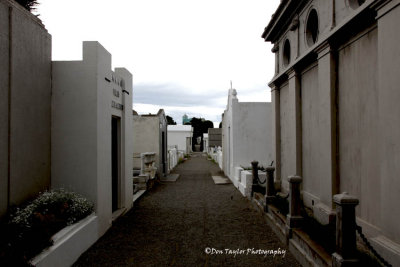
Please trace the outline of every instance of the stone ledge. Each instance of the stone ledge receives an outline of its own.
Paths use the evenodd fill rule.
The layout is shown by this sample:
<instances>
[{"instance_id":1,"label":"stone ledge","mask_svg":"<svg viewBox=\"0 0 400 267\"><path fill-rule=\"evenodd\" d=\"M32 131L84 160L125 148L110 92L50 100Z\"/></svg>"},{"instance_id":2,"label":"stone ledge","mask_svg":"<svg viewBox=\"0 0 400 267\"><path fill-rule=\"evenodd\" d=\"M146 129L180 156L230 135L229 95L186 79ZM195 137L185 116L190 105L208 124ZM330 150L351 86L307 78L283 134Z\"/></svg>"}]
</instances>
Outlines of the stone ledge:
<instances>
[{"instance_id":1,"label":"stone ledge","mask_svg":"<svg viewBox=\"0 0 400 267\"><path fill-rule=\"evenodd\" d=\"M295 257L303 266L332 266L332 256L322 248L319 244L314 241L303 231L299 229L292 229L292 237L288 243L289 250ZM286 217L280 213L278 209L271 205L267 205L268 212L263 212L262 209L254 199L253 206L257 208L262 214L265 220L283 244L287 242L286 235Z\"/></svg>"},{"instance_id":2,"label":"stone ledge","mask_svg":"<svg viewBox=\"0 0 400 267\"><path fill-rule=\"evenodd\" d=\"M268 211L270 211L266 213L262 207L261 207L254 201L253 203L252 201L253 207L254 207L260 212L264 219L271 228L272 230L277 236L282 243L286 244L285 225L285 217L281 214L278 211L275 207L268 205Z\"/></svg>"},{"instance_id":3,"label":"stone ledge","mask_svg":"<svg viewBox=\"0 0 400 267\"><path fill-rule=\"evenodd\" d=\"M302 264L304 266L303 262L305 258L306 260L312 264L309 266L332 266L332 257L329 253L324 250L324 248L310 238L308 234L303 231L299 229L293 229L292 233L293 237L289 242L289 249ZM302 258L298 258L299 255L302 255Z\"/></svg>"},{"instance_id":4,"label":"stone ledge","mask_svg":"<svg viewBox=\"0 0 400 267\"><path fill-rule=\"evenodd\" d=\"M327 225L335 222L336 218L336 212L327 206L322 203L319 203L313 206L313 213L314 217L317 221L323 225Z\"/></svg>"},{"instance_id":5,"label":"stone ledge","mask_svg":"<svg viewBox=\"0 0 400 267\"><path fill-rule=\"evenodd\" d=\"M396 243L395 243L384 236L382 235L375 237L370 239L372 245L384 259L394 266L396 266L396 264L400 262L400 245Z\"/></svg>"},{"instance_id":6,"label":"stone ledge","mask_svg":"<svg viewBox=\"0 0 400 267\"><path fill-rule=\"evenodd\" d=\"M134 194L133 197L133 203L139 199L146 191L147 190L140 190Z\"/></svg>"}]
</instances>

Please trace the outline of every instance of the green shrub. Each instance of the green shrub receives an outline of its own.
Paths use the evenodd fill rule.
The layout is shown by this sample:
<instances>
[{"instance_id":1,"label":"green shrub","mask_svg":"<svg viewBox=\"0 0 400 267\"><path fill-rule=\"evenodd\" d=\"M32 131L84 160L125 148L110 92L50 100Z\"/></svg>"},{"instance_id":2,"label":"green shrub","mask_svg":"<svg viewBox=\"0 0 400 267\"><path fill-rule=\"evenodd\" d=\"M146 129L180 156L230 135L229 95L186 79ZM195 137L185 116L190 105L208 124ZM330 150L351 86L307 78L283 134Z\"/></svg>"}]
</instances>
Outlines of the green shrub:
<instances>
[{"instance_id":1,"label":"green shrub","mask_svg":"<svg viewBox=\"0 0 400 267\"><path fill-rule=\"evenodd\" d=\"M70 225L84 218L93 212L94 205L83 197L78 194L61 189L57 190L47 191L41 194L29 204L22 207L17 207L11 215L7 224L2 227L6 229L4 243L0 244L1 249L5 248L7 253L2 253L0 260L0 265L11 263L16 263L26 262L44 249L52 244L51 237L60 230L66 226Z\"/></svg>"}]
</instances>

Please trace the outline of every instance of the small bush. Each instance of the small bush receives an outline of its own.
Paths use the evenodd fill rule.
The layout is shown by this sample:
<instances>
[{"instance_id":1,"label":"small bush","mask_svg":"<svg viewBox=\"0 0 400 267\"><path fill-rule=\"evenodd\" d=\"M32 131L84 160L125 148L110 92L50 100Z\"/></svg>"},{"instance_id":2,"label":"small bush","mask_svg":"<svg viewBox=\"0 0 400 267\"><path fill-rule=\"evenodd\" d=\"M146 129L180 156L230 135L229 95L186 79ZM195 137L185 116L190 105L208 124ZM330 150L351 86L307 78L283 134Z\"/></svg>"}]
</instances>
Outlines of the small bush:
<instances>
[{"instance_id":1,"label":"small bush","mask_svg":"<svg viewBox=\"0 0 400 267\"><path fill-rule=\"evenodd\" d=\"M35 199L27 205L17 208L10 216L8 223L4 226L6 230L5 233L6 237L4 243L0 244L1 249L5 248L7 253L2 253L0 260L0 266L4 263L26 262L44 249L52 244L51 237L65 226L70 225L84 218L93 212L94 205L83 197L73 192L69 192L61 189L43 192Z\"/></svg>"}]
</instances>

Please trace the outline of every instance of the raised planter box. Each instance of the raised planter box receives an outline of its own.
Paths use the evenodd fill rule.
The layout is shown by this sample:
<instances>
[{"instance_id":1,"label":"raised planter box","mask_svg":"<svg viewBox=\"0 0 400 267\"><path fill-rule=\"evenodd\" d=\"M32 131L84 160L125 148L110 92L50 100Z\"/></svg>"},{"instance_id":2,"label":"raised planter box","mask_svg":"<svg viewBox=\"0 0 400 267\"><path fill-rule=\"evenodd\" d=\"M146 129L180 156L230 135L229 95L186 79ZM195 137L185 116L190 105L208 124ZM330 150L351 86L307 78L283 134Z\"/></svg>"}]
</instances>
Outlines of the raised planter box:
<instances>
[{"instance_id":1,"label":"raised planter box","mask_svg":"<svg viewBox=\"0 0 400 267\"><path fill-rule=\"evenodd\" d=\"M78 259L81 254L87 250L90 246L96 242L99 237L98 234L98 218L93 212L91 215L72 225L66 227L61 230L52 237L54 244L50 247L45 249L45 250L30 261L31 264L38 267L53 266L61 267L66 266L70 266Z\"/></svg>"}]
</instances>

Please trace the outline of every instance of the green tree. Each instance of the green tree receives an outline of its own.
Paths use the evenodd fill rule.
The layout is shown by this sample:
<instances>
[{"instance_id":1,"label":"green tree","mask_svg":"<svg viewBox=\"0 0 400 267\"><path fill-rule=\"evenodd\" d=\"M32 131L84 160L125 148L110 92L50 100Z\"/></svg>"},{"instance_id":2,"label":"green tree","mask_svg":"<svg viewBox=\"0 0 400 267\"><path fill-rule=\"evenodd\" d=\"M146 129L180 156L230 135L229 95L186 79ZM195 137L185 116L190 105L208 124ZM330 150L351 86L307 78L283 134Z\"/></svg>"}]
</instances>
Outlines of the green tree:
<instances>
[{"instance_id":1,"label":"green tree","mask_svg":"<svg viewBox=\"0 0 400 267\"><path fill-rule=\"evenodd\" d=\"M35 10L37 5L39 4L37 0L16 0L16 2L23 6L25 8L29 11L31 11Z\"/></svg>"},{"instance_id":2,"label":"green tree","mask_svg":"<svg viewBox=\"0 0 400 267\"><path fill-rule=\"evenodd\" d=\"M192 145L192 149L195 150L195 144L197 144L197 137L201 137L200 149L202 152L203 148L203 134L208 132L209 127L210 128L213 128L213 122L208 120L203 120L205 119L193 117L190 123L190 124L193 128L193 134Z\"/></svg>"},{"instance_id":3,"label":"green tree","mask_svg":"<svg viewBox=\"0 0 400 267\"><path fill-rule=\"evenodd\" d=\"M172 117L171 117L167 115L166 117L167 121L167 124L170 125L176 125L177 124Z\"/></svg>"}]
</instances>

